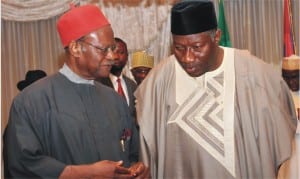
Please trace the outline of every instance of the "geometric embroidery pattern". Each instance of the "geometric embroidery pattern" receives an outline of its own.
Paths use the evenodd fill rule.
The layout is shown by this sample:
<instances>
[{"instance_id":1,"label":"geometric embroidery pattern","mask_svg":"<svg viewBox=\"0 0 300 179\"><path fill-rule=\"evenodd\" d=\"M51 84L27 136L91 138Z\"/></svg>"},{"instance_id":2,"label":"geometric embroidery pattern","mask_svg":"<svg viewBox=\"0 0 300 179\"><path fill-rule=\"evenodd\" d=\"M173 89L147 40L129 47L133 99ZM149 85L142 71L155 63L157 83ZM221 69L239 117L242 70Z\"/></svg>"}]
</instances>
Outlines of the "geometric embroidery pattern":
<instances>
[{"instance_id":1,"label":"geometric embroidery pattern","mask_svg":"<svg viewBox=\"0 0 300 179\"><path fill-rule=\"evenodd\" d=\"M224 107L223 102L224 98L223 90L224 92L224 74L222 71L219 75L212 77L205 82L206 84L205 90L202 88L195 90L175 112L169 120L168 123L172 123L175 122L200 145L211 155L217 160L231 173L230 167L226 166L228 164L227 160L233 156L226 156L225 151L225 134L224 127L225 123L223 117L223 113Z\"/></svg>"},{"instance_id":2,"label":"geometric embroidery pattern","mask_svg":"<svg viewBox=\"0 0 300 179\"><path fill-rule=\"evenodd\" d=\"M182 120L185 121L188 126L192 129L208 143L221 155L224 156L224 129L223 112L222 97L224 73L223 72L218 75L210 79L206 83L206 91L201 98L204 98L197 101L194 105L195 108L191 108L183 117Z\"/></svg>"}]
</instances>

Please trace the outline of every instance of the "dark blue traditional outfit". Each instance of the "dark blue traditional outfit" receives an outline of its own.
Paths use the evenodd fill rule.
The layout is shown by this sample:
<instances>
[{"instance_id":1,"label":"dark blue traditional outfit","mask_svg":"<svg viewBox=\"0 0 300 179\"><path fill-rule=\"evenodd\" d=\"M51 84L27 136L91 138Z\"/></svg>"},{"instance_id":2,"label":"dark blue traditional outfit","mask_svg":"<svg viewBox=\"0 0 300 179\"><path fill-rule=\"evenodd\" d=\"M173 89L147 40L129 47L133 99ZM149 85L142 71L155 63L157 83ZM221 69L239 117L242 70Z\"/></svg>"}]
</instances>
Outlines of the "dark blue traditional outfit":
<instances>
[{"instance_id":1,"label":"dark blue traditional outfit","mask_svg":"<svg viewBox=\"0 0 300 179\"><path fill-rule=\"evenodd\" d=\"M137 161L138 155L138 137L134 122L131 117L126 102L116 93L112 89L94 81L82 79L74 73L65 65L58 73L41 80L33 84L27 88L15 98L12 104L9 121L5 133L4 142L5 162L6 176L27 178L38 177L53 177L58 178L66 165L90 164L102 160L109 160L116 161L123 160L126 167L129 167L131 162ZM131 132L127 137L126 135L125 148L124 152L120 143L121 138L124 134L124 130Z\"/></svg>"}]
</instances>

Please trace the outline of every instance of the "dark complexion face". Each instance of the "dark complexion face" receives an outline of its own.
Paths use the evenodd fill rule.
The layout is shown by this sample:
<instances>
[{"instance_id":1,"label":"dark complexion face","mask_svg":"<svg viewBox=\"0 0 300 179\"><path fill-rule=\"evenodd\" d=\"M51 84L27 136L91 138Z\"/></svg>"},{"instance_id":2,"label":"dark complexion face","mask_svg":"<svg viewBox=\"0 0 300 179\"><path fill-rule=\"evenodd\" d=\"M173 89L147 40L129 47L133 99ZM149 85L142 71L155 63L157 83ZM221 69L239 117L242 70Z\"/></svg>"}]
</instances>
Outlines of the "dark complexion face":
<instances>
[{"instance_id":1,"label":"dark complexion face","mask_svg":"<svg viewBox=\"0 0 300 179\"><path fill-rule=\"evenodd\" d=\"M120 75L123 69L127 63L128 59L128 52L126 46L123 42L117 41L116 44L116 49L114 51L115 57L114 61L114 65L112 66L111 73L118 76L119 73Z\"/></svg>"},{"instance_id":2,"label":"dark complexion face","mask_svg":"<svg viewBox=\"0 0 300 179\"><path fill-rule=\"evenodd\" d=\"M145 67L137 67L132 69L131 70L132 74L134 77L134 78L138 85L142 82L149 72L150 72L151 68Z\"/></svg>"},{"instance_id":3,"label":"dark complexion face","mask_svg":"<svg viewBox=\"0 0 300 179\"><path fill-rule=\"evenodd\" d=\"M299 91L299 74L300 70L284 70L283 68L282 73L282 75L284 79L288 85L291 90L294 91Z\"/></svg>"},{"instance_id":4,"label":"dark complexion face","mask_svg":"<svg viewBox=\"0 0 300 179\"><path fill-rule=\"evenodd\" d=\"M113 51L115 47L114 35L111 26L105 26L98 30L91 33L87 35L83 38L77 41L70 44L70 52L74 59L70 63L72 70L82 77L86 79L94 79L102 77L106 77L109 75L111 67L114 57Z\"/></svg>"},{"instance_id":5,"label":"dark complexion face","mask_svg":"<svg viewBox=\"0 0 300 179\"><path fill-rule=\"evenodd\" d=\"M173 48L174 54L177 60L184 70L192 77L198 77L207 72L215 70L222 62L222 58L220 58L220 50L218 46L219 39L221 34L219 30L217 30L215 35L211 35L210 32L204 32L196 34L186 35L173 35Z\"/></svg>"}]
</instances>

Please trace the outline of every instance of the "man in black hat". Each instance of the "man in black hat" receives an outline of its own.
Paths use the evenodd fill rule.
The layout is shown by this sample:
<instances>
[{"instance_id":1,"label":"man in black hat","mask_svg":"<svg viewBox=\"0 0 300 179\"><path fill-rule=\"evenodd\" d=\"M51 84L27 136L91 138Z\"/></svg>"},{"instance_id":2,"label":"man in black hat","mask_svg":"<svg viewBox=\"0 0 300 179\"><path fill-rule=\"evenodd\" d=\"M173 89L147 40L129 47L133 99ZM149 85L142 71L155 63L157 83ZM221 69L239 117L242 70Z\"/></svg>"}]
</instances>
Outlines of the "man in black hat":
<instances>
[{"instance_id":1,"label":"man in black hat","mask_svg":"<svg viewBox=\"0 0 300 179\"><path fill-rule=\"evenodd\" d=\"M139 87L135 94L137 98L137 115L140 127L142 155L143 160L151 169L152 177L158 178L276 178L280 165L291 156L291 141L294 136L296 127L296 117L288 87L279 73L270 66L247 52L235 49L218 46L221 35L221 31L217 27L217 22L213 3L209 1L194 1L182 1L174 5L171 14L171 27L174 54L169 57L156 66Z\"/></svg>"},{"instance_id":2,"label":"man in black hat","mask_svg":"<svg viewBox=\"0 0 300 179\"><path fill-rule=\"evenodd\" d=\"M45 72L42 70L31 70L27 71L25 79L18 82L17 84L17 88L21 91L28 86L38 80L42 78L47 76L46 72Z\"/></svg>"}]
</instances>

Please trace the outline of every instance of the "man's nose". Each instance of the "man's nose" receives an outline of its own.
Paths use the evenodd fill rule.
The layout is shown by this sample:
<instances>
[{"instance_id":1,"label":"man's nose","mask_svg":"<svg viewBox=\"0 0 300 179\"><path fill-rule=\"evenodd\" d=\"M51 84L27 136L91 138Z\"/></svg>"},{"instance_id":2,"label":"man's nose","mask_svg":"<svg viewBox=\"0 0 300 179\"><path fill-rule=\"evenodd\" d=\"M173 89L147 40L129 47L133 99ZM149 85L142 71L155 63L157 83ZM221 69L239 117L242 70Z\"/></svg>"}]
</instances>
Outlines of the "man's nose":
<instances>
[{"instance_id":1,"label":"man's nose","mask_svg":"<svg viewBox=\"0 0 300 179\"><path fill-rule=\"evenodd\" d=\"M118 60L119 56L118 54L113 51L113 50L109 48L108 51L107 55L106 56L107 59L114 61Z\"/></svg>"},{"instance_id":2,"label":"man's nose","mask_svg":"<svg viewBox=\"0 0 300 179\"><path fill-rule=\"evenodd\" d=\"M109 48L107 53L106 58L111 61L116 61L117 57L116 52L115 54L113 50Z\"/></svg>"},{"instance_id":3,"label":"man's nose","mask_svg":"<svg viewBox=\"0 0 300 179\"><path fill-rule=\"evenodd\" d=\"M187 63L190 62L194 61L194 56L193 49L189 47L187 47L183 56L182 61Z\"/></svg>"}]
</instances>

